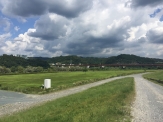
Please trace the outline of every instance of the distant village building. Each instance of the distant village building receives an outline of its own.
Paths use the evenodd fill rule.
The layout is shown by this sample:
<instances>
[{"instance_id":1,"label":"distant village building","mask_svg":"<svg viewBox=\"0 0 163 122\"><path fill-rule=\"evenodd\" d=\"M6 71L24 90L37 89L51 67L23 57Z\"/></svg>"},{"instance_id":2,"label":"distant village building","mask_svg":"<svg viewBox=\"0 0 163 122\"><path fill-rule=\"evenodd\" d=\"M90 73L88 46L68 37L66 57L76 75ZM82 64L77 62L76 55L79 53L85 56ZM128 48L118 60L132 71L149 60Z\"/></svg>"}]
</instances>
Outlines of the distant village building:
<instances>
[{"instance_id":1,"label":"distant village building","mask_svg":"<svg viewBox=\"0 0 163 122\"><path fill-rule=\"evenodd\" d=\"M54 65L62 65L62 63L58 62Z\"/></svg>"},{"instance_id":2,"label":"distant village building","mask_svg":"<svg viewBox=\"0 0 163 122\"><path fill-rule=\"evenodd\" d=\"M125 66L121 67L124 69L127 67Z\"/></svg>"},{"instance_id":3,"label":"distant village building","mask_svg":"<svg viewBox=\"0 0 163 122\"><path fill-rule=\"evenodd\" d=\"M105 68L105 66L101 66L101 68Z\"/></svg>"},{"instance_id":4,"label":"distant village building","mask_svg":"<svg viewBox=\"0 0 163 122\"><path fill-rule=\"evenodd\" d=\"M49 63L49 64L51 67L56 65L53 63Z\"/></svg>"}]
</instances>

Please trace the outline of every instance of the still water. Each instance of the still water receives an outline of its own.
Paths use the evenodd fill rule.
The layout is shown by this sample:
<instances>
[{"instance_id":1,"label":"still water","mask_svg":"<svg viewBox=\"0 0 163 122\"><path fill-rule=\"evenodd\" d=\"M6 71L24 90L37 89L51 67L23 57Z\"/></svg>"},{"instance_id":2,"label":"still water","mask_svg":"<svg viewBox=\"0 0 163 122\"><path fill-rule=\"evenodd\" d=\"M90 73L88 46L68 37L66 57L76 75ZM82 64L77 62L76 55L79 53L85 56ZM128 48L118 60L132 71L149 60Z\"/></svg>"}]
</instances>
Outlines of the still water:
<instances>
[{"instance_id":1,"label":"still water","mask_svg":"<svg viewBox=\"0 0 163 122\"><path fill-rule=\"evenodd\" d=\"M32 101L34 100L30 97L29 97L25 94L14 92L10 91L6 91L0 90L0 106L3 105L11 103L22 102Z\"/></svg>"}]
</instances>

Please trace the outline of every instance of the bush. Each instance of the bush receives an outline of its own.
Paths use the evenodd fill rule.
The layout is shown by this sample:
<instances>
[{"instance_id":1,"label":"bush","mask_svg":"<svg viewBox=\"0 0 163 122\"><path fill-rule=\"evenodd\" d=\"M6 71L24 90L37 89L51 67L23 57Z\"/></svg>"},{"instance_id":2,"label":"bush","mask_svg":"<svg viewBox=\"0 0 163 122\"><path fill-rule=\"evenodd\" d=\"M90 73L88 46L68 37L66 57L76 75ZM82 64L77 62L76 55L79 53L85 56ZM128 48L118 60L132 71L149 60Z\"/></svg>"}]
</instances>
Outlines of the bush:
<instances>
[{"instance_id":1,"label":"bush","mask_svg":"<svg viewBox=\"0 0 163 122\"><path fill-rule=\"evenodd\" d=\"M0 66L0 73L3 74L10 73L12 71L10 69L5 67L6 66L1 67L3 66Z\"/></svg>"}]
</instances>

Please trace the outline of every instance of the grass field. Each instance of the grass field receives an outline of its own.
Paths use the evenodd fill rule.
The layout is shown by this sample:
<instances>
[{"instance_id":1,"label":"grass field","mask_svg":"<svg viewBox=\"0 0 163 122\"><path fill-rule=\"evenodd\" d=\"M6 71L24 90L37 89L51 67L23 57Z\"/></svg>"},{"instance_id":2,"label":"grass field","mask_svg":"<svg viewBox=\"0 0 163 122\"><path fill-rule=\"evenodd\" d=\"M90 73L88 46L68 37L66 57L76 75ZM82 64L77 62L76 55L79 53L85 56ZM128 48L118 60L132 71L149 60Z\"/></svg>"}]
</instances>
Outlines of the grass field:
<instances>
[{"instance_id":1,"label":"grass field","mask_svg":"<svg viewBox=\"0 0 163 122\"><path fill-rule=\"evenodd\" d=\"M36 94L40 94L55 91L79 85L97 81L103 79L109 78L117 76L130 74L144 72L143 70L116 70L114 71L94 71L96 72L91 71L84 73L86 72L68 72L50 73L32 74L11 75L6 75L0 76L0 89L7 90L16 91L25 93ZM52 81L52 88L48 90L44 90L39 87L44 83L44 79L51 79Z\"/></svg>"},{"instance_id":2,"label":"grass field","mask_svg":"<svg viewBox=\"0 0 163 122\"><path fill-rule=\"evenodd\" d=\"M143 77L147 79L155 82L163 85L163 71L158 71L148 74L143 75Z\"/></svg>"},{"instance_id":3,"label":"grass field","mask_svg":"<svg viewBox=\"0 0 163 122\"><path fill-rule=\"evenodd\" d=\"M115 81L92 88L80 93L72 95L52 101L40 106L37 106L31 109L17 113L11 116L7 116L2 118L0 118L0 122L54 122L118 122L122 121L129 122L131 118L130 113L130 106L132 101L135 94L134 89L134 79L130 77L131 78L127 78L116 80Z\"/></svg>"}]
</instances>

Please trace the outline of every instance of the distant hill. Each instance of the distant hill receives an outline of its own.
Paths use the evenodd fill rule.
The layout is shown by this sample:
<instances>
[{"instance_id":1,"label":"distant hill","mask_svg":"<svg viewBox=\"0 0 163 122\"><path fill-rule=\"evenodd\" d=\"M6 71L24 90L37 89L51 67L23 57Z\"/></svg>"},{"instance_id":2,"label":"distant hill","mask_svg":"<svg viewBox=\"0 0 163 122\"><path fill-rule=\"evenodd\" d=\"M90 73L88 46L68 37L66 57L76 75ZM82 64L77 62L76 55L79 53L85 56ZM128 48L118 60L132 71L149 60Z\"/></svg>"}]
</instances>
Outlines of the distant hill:
<instances>
[{"instance_id":1,"label":"distant hill","mask_svg":"<svg viewBox=\"0 0 163 122\"><path fill-rule=\"evenodd\" d=\"M103 58L91 57L83 57L72 55L70 56L64 56L54 57L48 60L46 60L50 63L59 63L57 62L64 64L78 64L76 65L81 64L104 64L106 62L107 58Z\"/></svg>"},{"instance_id":2,"label":"distant hill","mask_svg":"<svg viewBox=\"0 0 163 122\"><path fill-rule=\"evenodd\" d=\"M34 59L46 61L50 60L52 58L46 57L28 57L28 59Z\"/></svg>"},{"instance_id":3,"label":"distant hill","mask_svg":"<svg viewBox=\"0 0 163 122\"><path fill-rule=\"evenodd\" d=\"M120 54L122 55L114 56L106 58L89 57L72 56L64 56L54 57L46 60L50 63L59 63L57 62L64 64L80 64L78 63L85 64L150 64L163 63L163 59L159 59L143 57L138 56L134 55L124 54Z\"/></svg>"},{"instance_id":4,"label":"distant hill","mask_svg":"<svg viewBox=\"0 0 163 122\"><path fill-rule=\"evenodd\" d=\"M30 66L36 67L40 66L44 68L46 68L50 67L49 64L51 63L72 64L77 64L75 65L84 64L154 64L163 63L163 59L159 59L151 58L142 57L134 55L123 54L116 56L109 57L107 58L89 57L84 57L72 55L68 56L62 56L50 58L46 57L30 57L27 59L25 59L21 57L17 57L12 55L8 55L4 54L5 55L0 56L0 66L4 66L8 68L10 68L13 66L18 67L16 66L21 66L25 67Z\"/></svg>"},{"instance_id":5,"label":"distant hill","mask_svg":"<svg viewBox=\"0 0 163 122\"><path fill-rule=\"evenodd\" d=\"M150 58L142 57L134 55L125 54L121 54L121 55L110 57L107 59L105 63L108 64L150 64L163 63L163 60L161 59Z\"/></svg>"},{"instance_id":6,"label":"distant hill","mask_svg":"<svg viewBox=\"0 0 163 122\"><path fill-rule=\"evenodd\" d=\"M46 68L50 67L47 61L46 61L39 59L34 59L36 58L32 59L24 59L24 58L11 55L2 54L4 55L0 56L0 66L4 66L8 68L10 68L14 66L15 67L20 66L24 67L29 66L37 67L40 66L44 68Z\"/></svg>"}]
</instances>

